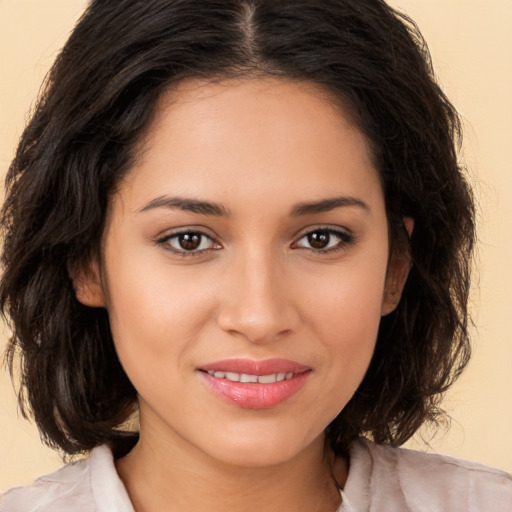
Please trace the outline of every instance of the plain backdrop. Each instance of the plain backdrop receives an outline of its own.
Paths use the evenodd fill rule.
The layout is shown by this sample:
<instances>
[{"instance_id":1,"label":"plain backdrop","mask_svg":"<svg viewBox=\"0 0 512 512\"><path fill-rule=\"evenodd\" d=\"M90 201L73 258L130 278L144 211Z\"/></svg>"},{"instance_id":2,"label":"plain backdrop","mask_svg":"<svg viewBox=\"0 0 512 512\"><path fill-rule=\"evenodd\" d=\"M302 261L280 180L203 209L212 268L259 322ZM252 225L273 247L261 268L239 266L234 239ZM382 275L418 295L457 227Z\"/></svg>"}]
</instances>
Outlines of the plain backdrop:
<instances>
[{"instance_id":1,"label":"plain backdrop","mask_svg":"<svg viewBox=\"0 0 512 512\"><path fill-rule=\"evenodd\" d=\"M407 12L419 25L428 42L441 84L464 118L466 134L462 157L469 166L478 197L478 222L479 226L478 271L473 287L472 308L476 327L474 333L474 358L467 372L447 396L445 406L452 418L451 430L440 433L430 441L430 449L480 461L512 472L512 444L509 438L512 431L512 343L508 321L512 319L512 170L510 153L512 146L512 0L392 0L390 4ZM41 82L56 55L86 4L86 0L0 0L0 177L4 175ZM0 491L60 466L60 457L41 445L36 428L22 419L17 411L15 395L6 371L2 368L0 375ZM0 349L4 349L7 332L5 327L0 332ZM409 446L427 449L418 437ZM432 432L423 432L423 437L430 437Z\"/></svg>"}]
</instances>

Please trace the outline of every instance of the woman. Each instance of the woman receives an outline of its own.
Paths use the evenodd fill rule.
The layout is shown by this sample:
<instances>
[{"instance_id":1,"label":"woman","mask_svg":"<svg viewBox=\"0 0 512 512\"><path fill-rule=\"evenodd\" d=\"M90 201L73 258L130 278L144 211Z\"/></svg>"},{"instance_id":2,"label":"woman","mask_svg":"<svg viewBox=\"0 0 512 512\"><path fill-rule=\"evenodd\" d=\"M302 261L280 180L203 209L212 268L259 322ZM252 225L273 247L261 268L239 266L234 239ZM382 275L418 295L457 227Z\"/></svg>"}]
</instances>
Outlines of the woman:
<instances>
[{"instance_id":1,"label":"woman","mask_svg":"<svg viewBox=\"0 0 512 512\"><path fill-rule=\"evenodd\" d=\"M5 269L0 300L13 331L9 354L22 349L22 393L47 443L71 455L92 450L90 457L39 481L32 488L12 490L2 498L2 510L129 510L144 511L240 508L244 510L511 510L512 482L506 473L457 460L396 449L424 423L436 421L440 397L464 368L469 357L467 303L470 258L474 240L473 198L455 157L459 123L456 112L435 83L425 47L413 24L380 1L263 1L93 0L56 62L38 106L23 135L7 179L7 197L2 213ZM136 409L140 417L140 433L128 435L120 429Z\"/></svg>"}]
</instances>

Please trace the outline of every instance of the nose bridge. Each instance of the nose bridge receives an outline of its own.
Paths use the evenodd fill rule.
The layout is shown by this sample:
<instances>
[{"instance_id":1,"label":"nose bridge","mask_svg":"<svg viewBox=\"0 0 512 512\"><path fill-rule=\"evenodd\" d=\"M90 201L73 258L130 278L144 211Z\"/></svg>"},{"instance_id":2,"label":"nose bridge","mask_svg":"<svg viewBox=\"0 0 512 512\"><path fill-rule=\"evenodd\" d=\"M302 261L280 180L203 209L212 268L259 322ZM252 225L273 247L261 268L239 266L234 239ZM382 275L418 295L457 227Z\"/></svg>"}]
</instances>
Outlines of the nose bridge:
<instances>
[{"instance_id":1,"label":"nose bridge","mask_svg":"<svg viewBox=\"0 0 512 512\"><path fill-rule=\"evenodd\" d=\"M286 273L283 267L281 258L270 250L259 247L248 247L237 255L231 263L225 281L226 285L218 318L219 324L223 330L242 335L253 343L259 343L271 341L277 336L294 329L298 317L286 287Z\"/></svg>"}]
</instances>

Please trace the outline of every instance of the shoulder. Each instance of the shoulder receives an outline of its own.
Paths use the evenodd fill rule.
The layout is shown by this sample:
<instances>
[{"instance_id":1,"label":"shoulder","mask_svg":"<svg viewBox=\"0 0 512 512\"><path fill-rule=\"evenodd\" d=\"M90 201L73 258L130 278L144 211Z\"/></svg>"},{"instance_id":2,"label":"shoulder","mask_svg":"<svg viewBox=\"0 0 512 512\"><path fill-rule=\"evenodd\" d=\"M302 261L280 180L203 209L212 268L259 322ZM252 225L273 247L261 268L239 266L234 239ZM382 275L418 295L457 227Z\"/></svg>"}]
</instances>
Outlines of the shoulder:
<instances>
[{"instance_id":1,"label":"shoulder","mask_svg":"<svg viewBox=\"0 0 512 512\"><path fill-rule=\"evenodd\" d=\"M350 457L350 470L345 492L353 494L353 503L366 501L365 505L372 503L392 503L396 510L440 512L512 512L512 477L505 472L476 463L452 457L378 445L365 440L358 440L351 446ZM355 510L371 510L371 506L360 507Z\"/></svg>"},{"instance_id":2,"label":"shoulder","mask_svg":"<svg viewBox=\"0 0 512 512\"><path fill-rule=\"evenodd\" d=\"M65 465L55 472L38 478L31 486L13 488L0 496L0 511L5 512L68 512L73 509L82 512L95 512L99 510L108 510L114 512L134 512L123 485L116 473L112 454L108 447L100 446L92 451L89 458Z\"/></svg>"},{"instance_id":3,"label":"shoulder","mask_svg":"<svg viewBox=\"0 0 512 512\"><path fill-rule=\"evenodd\" d=\"M5 512L13 512L18 511L31 512L51 510L59 511L64 510L72 504L80 511L95 511L90 490L90 465L89 460L82 460L67 465L52 473L38 478L31 486L15 487L0 496L0 511Z\"/></svg>"}]
</instances>

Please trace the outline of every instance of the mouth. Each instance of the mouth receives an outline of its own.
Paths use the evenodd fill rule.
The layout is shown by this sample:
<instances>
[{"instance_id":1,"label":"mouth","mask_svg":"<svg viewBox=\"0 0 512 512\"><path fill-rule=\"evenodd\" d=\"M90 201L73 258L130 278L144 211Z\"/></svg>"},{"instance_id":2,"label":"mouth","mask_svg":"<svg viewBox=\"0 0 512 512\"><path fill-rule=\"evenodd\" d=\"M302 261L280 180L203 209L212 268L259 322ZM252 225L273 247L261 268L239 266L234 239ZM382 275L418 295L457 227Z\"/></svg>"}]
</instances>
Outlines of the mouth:
<instances>
[{"instance_id":1,"label":"mouth","mask_svg":"<svg viewBox=\"0 0 512 512\"><path fill-rule=\"evenodd\" d=\"M277 359L258 361L243 359L234 359L211 363L198 369L200 374L210 391L225 402L243 409L268 409L276 407L288 401L302 389L312 372L311 368L289 360Z\"/></svg>"},{"instance_id":2,"label":"mouth","mask_svg":"<svg viewBox=\"0 0 512 512\"><path fill-rule=\"evenodd\" d=\"M293 378L296 374L292 372L286 373L276 373L264 375L260 375L241 373L218 371L211 370L207 372L210 376L221 379L226 379L232 382L251 383L271 384L272 383L279 382Z\"/></svg>"}]
</instances>

